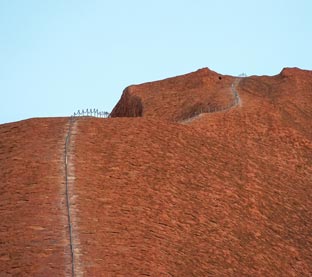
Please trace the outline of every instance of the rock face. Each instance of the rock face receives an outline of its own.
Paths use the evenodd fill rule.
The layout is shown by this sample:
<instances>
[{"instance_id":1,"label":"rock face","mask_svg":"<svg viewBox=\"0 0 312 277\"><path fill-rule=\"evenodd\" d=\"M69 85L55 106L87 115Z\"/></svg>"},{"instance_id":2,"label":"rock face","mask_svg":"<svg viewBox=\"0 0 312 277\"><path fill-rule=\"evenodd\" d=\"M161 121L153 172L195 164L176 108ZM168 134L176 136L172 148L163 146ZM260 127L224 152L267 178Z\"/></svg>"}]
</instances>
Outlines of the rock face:
<instances>
[{"instance_id":1,"label":"rock face","mask_svg":"<svg viewBox=\"0 0 312 277\"><path fill-rule=\"evenodd\" d=\"M68 119L34 119L8 124L0 125L0 238L0 276L62 276L71 274L70 268L69 242L65 201L64 166L64 136Z\"/></svg>"},{"instance_id":2,"label":"rock face","mask_svg":"<svg viewBox=\"0 0 312 277\"><path fill-rule=\"evenodd\" d=\"M209 107L212 109L220 109L225 107L233 101L233 96L230 88L235 78L228 76L220 75L206 68L192 73L164 80L135 86L131 86L127 88L111 114L112 117L138 116L151 117L173 121L180 121L189 118L203 110ZM135 105L131 105L129 99L133 99L132 102L137 103L141 103L140 108L135 114L133 111Z\"/></svg>"},{"instance_id":3,"label":"rock face","mask_svg":"<svg viewBox=\"0 0 312 277\"><path fill-rule=\"evenodd\" d=\"M221 75L204 68L195 73L127 88L108 119L83 117L76 118L72 130L69 153L71 166L69 176L70 211L73 229L74 269L77 276L312 276L312 120L312 72L298 69L285 69L276 76L253 76L239 79ZM70 255L68 221L64 179L64 143L68 128L68 118L34 119L8 124L0 125L0 272L5 276L17 275L48 276L71 276L72 260ZM240 102L235 102L235 90L239 93Z\"/></svg>"}]
</instances>

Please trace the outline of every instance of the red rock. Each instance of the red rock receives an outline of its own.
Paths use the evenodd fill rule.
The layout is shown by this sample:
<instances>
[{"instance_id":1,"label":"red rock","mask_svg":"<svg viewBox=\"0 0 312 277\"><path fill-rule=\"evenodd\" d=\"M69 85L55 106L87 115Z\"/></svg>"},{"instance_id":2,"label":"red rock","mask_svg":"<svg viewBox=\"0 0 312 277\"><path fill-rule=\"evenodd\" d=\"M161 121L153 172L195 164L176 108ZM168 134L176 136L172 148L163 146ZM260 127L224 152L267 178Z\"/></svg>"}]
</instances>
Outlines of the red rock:
<instances>
[{"instance_id":1,"label":"red rock","mask_svg":"<svg viewBox=\"0 0 312 277\"><path fill-rule=\"evenodd\" d=\"M64 167L63 163L64 153L64 143L67 119L56 118L58 119L34 119L0 125L0 216L1 220L0 227L0 276L63 276L71 272L69 255L67 221L64 193Z\"/></svg>"},{"instance_id":2,"label":"red rock","mask_svg":"<svg viewBox=\"0 0 312 277\"><path fill-rule=\"evenodd\" d=\"M234 99L231 84L235 81L234 77L220 75L207 69L157 82L128 87L112 113L113 119L78 118L73 126L70 147L69 188L73 234L74 256L76 275L95 276L230 276L312 276L312 198L312 125L312 73L298 69L285 69L277 76L253 76L242 79L236 87L241 100L240 105L214 113L205 113L186 122L187 117L196 111L210 107L224 107ZM68 119L36 119L0 125L0 218L0 272L7 274L47 276L70 275L71 266L64 178L64 145Z\"/></svg>"}]
</instances>

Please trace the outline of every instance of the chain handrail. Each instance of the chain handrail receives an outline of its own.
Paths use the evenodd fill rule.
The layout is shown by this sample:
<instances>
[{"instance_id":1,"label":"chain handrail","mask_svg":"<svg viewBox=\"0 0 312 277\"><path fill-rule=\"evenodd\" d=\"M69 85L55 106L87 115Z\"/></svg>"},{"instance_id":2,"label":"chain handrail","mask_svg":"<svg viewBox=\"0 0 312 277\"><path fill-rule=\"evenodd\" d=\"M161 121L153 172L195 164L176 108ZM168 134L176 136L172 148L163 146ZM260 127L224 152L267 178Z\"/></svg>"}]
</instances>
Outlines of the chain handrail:
<instances>
[{"instance_id":1,"label":"chain handrail","mask_svg":"<svg viewBox=\"0 0 312 277\"><path fill-rule=\"evenodd\" d=\"M72 115L74 117L86 116L93 117L108 118L110 117L110 113L105 111L100 111L97 109L81 109L83 110L79 110Z\"/></svg>"},{"instance_id":2,"label":"chain handrail","mask_svg":"<svg viewBox=\"0 0 312 277\"><path fill-rule=\"evenodd\" d=\"M100 111L97 109L85 109L87 110L82 109L81 111L79 110L69 117L68 129L65 140L64 158L65 166L65 189L67 216L68 223L69 241L71 260L71 276L74 277L76 272L76 260L75 253L74 249L75 249L73 233L73 224L72 219L70 198L69 183L69 153L71 136L73 125L75 121L75 117L85 116L92 117L97 117L106 118L110 117L110 113L104 111Z\"/></svg>"},{"instance_id":3,"label":"chain handrail","mask_svg":"<svg viewBox=\"0 0 312 277\"><path fill-rule=\"evenodd\" d=\"M68 128L66 137L65 142L64 156L65 164L65 186L66 204L67 212L68 224L69 238L69 242L71 258L71 267L72 277L76 276L75 275L75 258L74 247L73 232L73 228L71 214L71 208L69 190L69 147L71 135L71 130L73 126L74 121L74 117L72 115L69 119Z\"/></svg>"},{"instance_id":4,"label":"chain handrail","mask_svg":"<svg viewBox=\"0 0 312 277\"><path fill-rule=\"evenodd\" d=\"M180 122L189 121L203 113L212 113L225 111L230 109L240 104L241 100L238 91L236 90L236 86L237 86L241 79L247 77L247 73L243 73L236 77L234 81L231 85L231 90L233 94L234 98L227 105L217 106L212 106L208 105L207 107L203 107L200 109L195 111L186 118L180 121Z\"/></svg>"}]
</instances>

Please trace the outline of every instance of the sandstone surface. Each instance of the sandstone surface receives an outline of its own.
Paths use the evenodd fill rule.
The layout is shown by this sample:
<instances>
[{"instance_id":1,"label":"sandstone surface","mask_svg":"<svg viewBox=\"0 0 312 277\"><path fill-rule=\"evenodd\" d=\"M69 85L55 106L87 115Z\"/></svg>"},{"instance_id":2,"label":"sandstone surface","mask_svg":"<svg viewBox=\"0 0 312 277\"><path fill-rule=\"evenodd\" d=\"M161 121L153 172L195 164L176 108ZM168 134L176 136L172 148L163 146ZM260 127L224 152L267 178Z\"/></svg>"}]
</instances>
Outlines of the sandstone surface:
<instances>
[{"instance_id":1,"label":"sandstone surface","mask_svg":"<svg viewBox=\"0 0 312 277\"><path fill-rule=\"evenodd\" d=\"M275 76L254 76L242 78L221 75L207 69L165 80L127 87L108 119L85 117L76 118L72 126L69 153L69 189L73 232L74 264L75 276L312 276L312 72L293 68L286 68ZM72 259L70 253L64 170L64 144L69 122L66 118L30 119L30 120L0 125L0 276L71 276ZM239 95L239 101L235 101L235 90Z\"/></svg>"}]
</instances>

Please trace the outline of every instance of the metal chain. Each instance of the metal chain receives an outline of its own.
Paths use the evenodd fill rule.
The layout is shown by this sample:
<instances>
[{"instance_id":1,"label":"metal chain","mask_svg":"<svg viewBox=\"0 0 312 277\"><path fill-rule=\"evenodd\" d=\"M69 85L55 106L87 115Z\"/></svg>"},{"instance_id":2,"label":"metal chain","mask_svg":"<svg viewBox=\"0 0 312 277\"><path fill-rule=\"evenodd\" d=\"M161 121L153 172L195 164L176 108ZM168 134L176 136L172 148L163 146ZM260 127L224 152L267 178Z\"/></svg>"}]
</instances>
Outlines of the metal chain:
<instances>
[{"instance_id":1,"label":"metal chain","mask_svg":"<svg viewBox=\"0 0 312 277\"><path fill-rule=\"evenodd\" d=\"M196 111L193 113L187 118L183 119L183 121L185 120L189 120L197 116L202 113L212 113L225 111L238 105L239 105L240 101L240 97L236 89L236 87L242 78L247 77L246 73L242 73L235 79L231 86L231 90L234 96L234 99L226 105L222 106L215 106L213 107L209 106L205 108L201 108L201 109Z\"/></svg>"},{"instance_id":2,"label":"metal chain","mask_svg":"<svg viewBox=\"0 0 312 277\"><path fill-rule=\"evenodd\" d=\"M68 166L69 162L68 159L70 139L72 126L75 120L73 116L71 116L69 122L69 126L65 142L65 181L66 191L65 189L66 197L66 201L67 211L69 234L70 246L72 265L72 276L74 277L75 275L75 262L74 249L73 234L73 230L71 218L70 203L69 189L68 180L68 170L69 172Z\"/></svg>"},{"instance_id":3,"label":"metal chain","mask_svg":"<svg viewBox=\"0 0 312 277\"><path fill-rule=\"evenodd\" d=\"M85 116L96 117L104 118L108 118L110 117L110 113L105 111L100 111L97 109L85 109L87 110L82 109L81 111L79 110L73 114L73 117Z\"/></svg>"}]
</instances>

